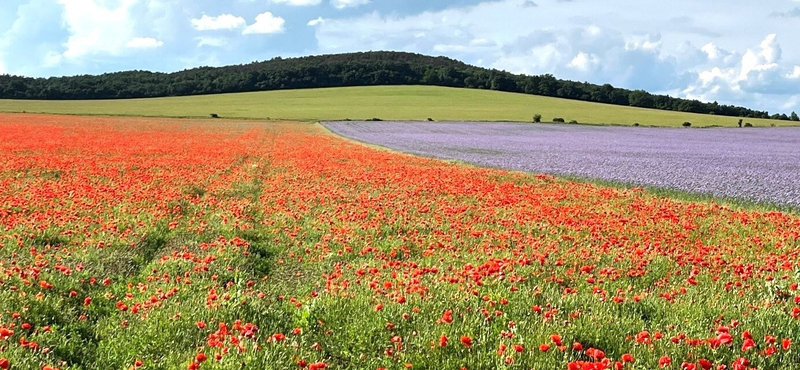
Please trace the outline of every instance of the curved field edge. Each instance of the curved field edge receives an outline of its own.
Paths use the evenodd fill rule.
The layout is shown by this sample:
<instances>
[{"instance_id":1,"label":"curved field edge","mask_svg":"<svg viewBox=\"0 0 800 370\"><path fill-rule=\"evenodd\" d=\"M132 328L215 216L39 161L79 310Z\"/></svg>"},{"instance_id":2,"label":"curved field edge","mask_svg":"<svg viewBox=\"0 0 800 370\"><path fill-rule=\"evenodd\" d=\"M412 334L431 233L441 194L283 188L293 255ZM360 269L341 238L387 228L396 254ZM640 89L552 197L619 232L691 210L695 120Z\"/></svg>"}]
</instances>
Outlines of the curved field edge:
<instances>
[{"instance_id":1,"label":"curved field edge","mask_svg":"<svg viewBox=\"0 0 800 370\"><path fill-rule=\"evenodd\" d=\"M373 150L325 134L314 125L275 123L243 127L242 123L59 117L35 117L53 122L20 122L0 131L18 140L1 140L2 156L15 156L1 183L17 202L2 216L16 227L0 248L0 284L16 288L0 290L2 334L2 358L9 358L13 369L139 368L391 369L408 368L567 368L567 363L624 361L623 368L657 368L666 356L675 369L702 359L718 364L748 363L761 369L800 364L795 341L800 338L794 314L798 263L798 219L792 215L730 210L707 204L686 204L644 195L639 191L609 189L533 175L463 166ZM58 211L57 223L43 228L42 212Z\"/></svg>"},{"instance_id":2,"label":"curved field edge","mask_svg":"<svg viewBox=\"0 0 800 370\"><path fill-rule=\"evenodd\" d=\"M638 123L645 126L679 127L685 122L691 122L693 127L737 127L739 118L628 107L522 94L483 90L426 86L374 86L361 87L307 89L179 97L117 100L56 101L0 100L0 111L60 114L162 117L207 118L213 113L223 118L312 121L379 118L385 120L424 120L431 119L445 121L499 121L532 122L534 115L540 114L545 123L557 118L581 123L627 125ZM798 122L742 118L757 127L798 125Z\"/></svg>"},{"instance_id":3,"label":"curved field edge","mask_svg":"<svg viewBox=\"0 0 800 370\"><path fill-rule=\"evenodd\" d=\"M734 210L744 210L762 212L782 212L794 214L800 214L800 208L790 205L764 201L756 201L733 197L720 196L708 193L687 191L679 189L638 184L630 182L608 180L571 175L555 174L546 174L556 179L589 184L600 187L605 187L623 190L638 189L654 197L665 197L678 201L703 203L725 207ZM463 160L442 158L431 155L412 153L340 134L325 126L325 122L317 122L318 126L328 134L333 136L371 148L388 152L412 156L478 168L488 168L527 175L536 175L541 173L531 171L517 170L494 166L483 165Z\"/></svg>"}]
</instances>

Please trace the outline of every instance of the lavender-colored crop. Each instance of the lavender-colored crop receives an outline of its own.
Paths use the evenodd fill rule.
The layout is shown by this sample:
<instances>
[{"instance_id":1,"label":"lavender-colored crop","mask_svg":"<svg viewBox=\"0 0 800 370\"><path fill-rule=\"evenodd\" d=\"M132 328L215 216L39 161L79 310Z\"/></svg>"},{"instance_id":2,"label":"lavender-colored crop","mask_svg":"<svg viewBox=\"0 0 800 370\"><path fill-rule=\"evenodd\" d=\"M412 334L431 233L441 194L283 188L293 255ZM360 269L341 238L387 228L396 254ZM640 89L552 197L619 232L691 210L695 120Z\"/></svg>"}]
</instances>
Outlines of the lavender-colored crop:
<instances>
[{"instance_id":1,"label":"lavender-colored crop","mask_svg":"<svg viewBox=\"0 0 800 370\"><path fill-rule=\"evenodd\" d=\"M675 189L753 201L800 207L800 128L711 128L707 129L623 127L549 124L438 122L366 122L348 121L323 123L333 132L346 137L414 154L438 158L459 160L485 166L559 175L566 175Z\"/></svg>"}]
</instances>

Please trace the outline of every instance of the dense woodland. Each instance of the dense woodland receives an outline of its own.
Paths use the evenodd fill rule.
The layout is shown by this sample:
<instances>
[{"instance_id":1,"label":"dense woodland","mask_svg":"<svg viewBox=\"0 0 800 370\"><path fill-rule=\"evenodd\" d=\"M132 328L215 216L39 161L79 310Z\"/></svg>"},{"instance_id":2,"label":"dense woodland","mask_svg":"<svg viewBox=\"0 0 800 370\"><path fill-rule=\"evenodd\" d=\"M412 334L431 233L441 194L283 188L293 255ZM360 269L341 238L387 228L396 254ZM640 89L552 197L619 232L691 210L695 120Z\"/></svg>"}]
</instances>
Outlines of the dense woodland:
<instances>
[{"instance_id":1,"label":"dense woodland","mask_svg":"<svg viewBox=\"0 0 800 370\"><path fill-rule=\"evenodd\" d=\"M732 116L799 120L797 115L776 114L735 106L710 103L651 94L645 91L616 88L608 84L600 85L555 79L553 75L526 76L471 66L453 59L398 52L365 52L284 59L279 57L268 61L224 67L203 67L172 73L156 73L145 71L133 71L103 74L98 76L83 76L40 78L0 75L0 98L65 100L72 99L109 99L177 96L270 90L327 87L383 85L429 85L497 90L637 107Z\"/></svg>"}]
</instances>

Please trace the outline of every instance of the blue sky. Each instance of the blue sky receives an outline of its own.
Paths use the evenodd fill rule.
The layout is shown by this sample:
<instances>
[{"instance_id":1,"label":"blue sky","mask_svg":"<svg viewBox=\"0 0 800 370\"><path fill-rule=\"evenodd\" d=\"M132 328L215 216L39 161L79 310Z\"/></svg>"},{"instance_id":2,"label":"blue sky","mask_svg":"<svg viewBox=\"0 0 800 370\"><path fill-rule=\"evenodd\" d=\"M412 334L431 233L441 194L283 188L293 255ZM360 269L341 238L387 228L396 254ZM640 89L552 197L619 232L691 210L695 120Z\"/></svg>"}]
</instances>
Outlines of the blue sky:
<instances>
[{"instance_id":1,"label":"blue sky","mask_svg":"<svg viewBox=\"0 0 800 370\"><path fill-rule=\"evenodd\" d=\"M241 64L270 58L369 50L398 50L453 57L475 65L528 74L551 73L560 78L611 84L616 86L782 112L800 111L800 42L795 38L800 28L800 0L678 0L662 1L638 0L240 0L3 0L0 4L0 73L41 77L99 73L137 69L169 72L205 65Z\"/></svg>"}]
</instances>

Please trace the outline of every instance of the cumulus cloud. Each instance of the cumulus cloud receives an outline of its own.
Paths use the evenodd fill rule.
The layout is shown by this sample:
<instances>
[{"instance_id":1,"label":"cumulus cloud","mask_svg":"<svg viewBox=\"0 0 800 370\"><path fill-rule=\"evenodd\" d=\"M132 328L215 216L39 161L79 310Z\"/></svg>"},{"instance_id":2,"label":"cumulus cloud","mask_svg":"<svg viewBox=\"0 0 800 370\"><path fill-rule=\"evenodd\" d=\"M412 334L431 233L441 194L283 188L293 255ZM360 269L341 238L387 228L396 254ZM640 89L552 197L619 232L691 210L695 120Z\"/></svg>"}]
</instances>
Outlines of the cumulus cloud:
<instances>
[{"instance_id":1,"label":"cumulus cloud","mask_svg":"<svg viewBox=\"0 0 800 370\"><path fill-rule=\"evenodd\" d=\"M583 72L588 72L595 69L600 65L600 61L599 57L593 54L588 54L583 52L579 52L572 60L568 65L568 66L576 69Z\"/></svg>"},{"instance_id":2,"label":"cumulus cloud","mask_svg":"<svg viewBox=\"0 0 800 370\"><path fill-rule=\"evenodd\" d=\"M688 74L677 69L678 59L664 53L660 35L647 35L637 38L627 38L617 31L592 26L582 28L549 30L544 33L534 32L505 45L503 54L493 63L493 67L530 74L551 73L561 78L600 83L610 83L616 86L653 91L666 91L679 87L681 82L688 78Z\"/></svg>"},{"instance_id":3,"label":"cumulus cloud","mask_svg":"<svg viewBox=\"0 0 800 370\"><path fill-rule=\"evenodd\" d=\"M516 73L536 74L551 73L558 77L660 91L677 88L687 77L676 69L677 59L664 53L660 34L628 37L618 31L592 24L580 27L546 26L539 28L528 28L527 34L519 32L523 25L531 25L532 18L550 20L537 13L544 7L529 7L526 1L508 0L406 16L389 15L383 16L375 12L357 18L340 20L332 19L317 28L316 37L321 50L327 52L341 52L363 50L401 50L431 54L443 54L474 63L479 60L486 66ZM497 24L508 24L508 27L496 27Z\"/></svg>"},{"instance_id":4,"label":"cumulus cloud","mask_svg":"<svg viewBox=\"0 0 800 370\"><path fill-rule=\"evenodd\" d=\"M726 64L733 60L734 60L735 54L729 51L720 48L716 45L711 42L704 45L701 49L707 56L710 61L718 62L722 62Z\"/></svg>"},{"instance_id":5,"label":"cumulus cloud","mask_svg":"<svg viewBox=\"0 0 800 370\"><path fill-rule=\"evenodd\" d=\"M367 4L371 1L368 0L331 0L331 5L338 9L342 9L347 8L356 7Z\"/></svg>"},{"instance_id":6,"label":"cumulus cloud","mask_svg":"<svg viewBox=\"0 0 800 370\"><path fill-rule=\"evenodd\" d=\"M118 55L125 49L127 43L131 40L135 22L131 16L131 10L138 0L122 0L117 7L108 7L105 1L99 0L60 0L57 2L63 6L63 21L71 34L66 43L66 51L62 54L67 58L73 59L88 55L102 53Z\"/></svg>"},{"instance_id":7,"label":"cumulus cloud","mask_svg":"<svg viewBox=\"0 0 800 370\"><path fill-rule=\"evenodd\" d=\"M246 22L243 18L229 14L223 14L215 17L213 16L204 15L200 18L196 19L191 19L191 23L194 28L199 31L222 30L232 30L242 28L246 26Z\"/></svg>"},{"instance_id":8,"label":"cumulus cloud","mask_svg":"<svg viewBox=\"0 0 800 370\"><path fill-rule=\"evenodd\" d=\"M126 43L126 47L131 48L157 48L163 46L164 43L161 41L153 38L147 37L143 38L139 37L135 37Z\"/></svg>"},{"instance_id":9,"label":"cumulus cloud","mask_svg":"<svg viewBox=\"0 0 800 370\"><path fill-rule=\"evenodd\" d=\"M267 34L280 33L284 31L285 20L283 18L274 16L270 11L257 15L255 23L245 28L242 33L245 34Z\"/></svg>"},{"instance_id":10,"label":"cumulus cloud","mask_svg":"<svg viewBox=\"0 0 800 370\"><path fill-rule=\"evenodd\" d=\"M791 99L792 95L800 94L800 85L797 80L800 76L800 66L787 67L782 64L782 49L776 34L769 34L761 41L757 48L749 49L742 55L735 64L730 66L713 64L699 73L698 78L683 91L686 96L707 101L722 99L743 103L769 99L776 96L783 95ZM713 62L717 59L708 58Z\"/></svg>"},{"instance_id":11,"label":"cumulus cloud","mask_svg":"<svg viewBox=\"0 0 800 370\"><path fill-rule=\"evenodd\" d=\"M320 17L317 18L312 20L310 20L307 24L308 26L312 26L312 27L325 23L326 20L324 18Z\"/></svg>"},{"instance_id":12,"label":"cumulus cloud","mask_svg":"<svg viewBox=\"0 0 800 370\"><path fill-rule=\"evenodd\" d=\"M800 79L800 66L794 66L793 71L785 76L788 78L791 79Z\"/></svg>"},{"instance_id":13,"label":"cumulus cloud","mask_svg":"<svg viewBox=\"0 0 800 370\"><path fill-rule=\"evenodd\" d=\"M306 6L319 5L321 2L321 0L268 0L272 3L285 4L293 6Z\"/></svg>"}]
</instances>

